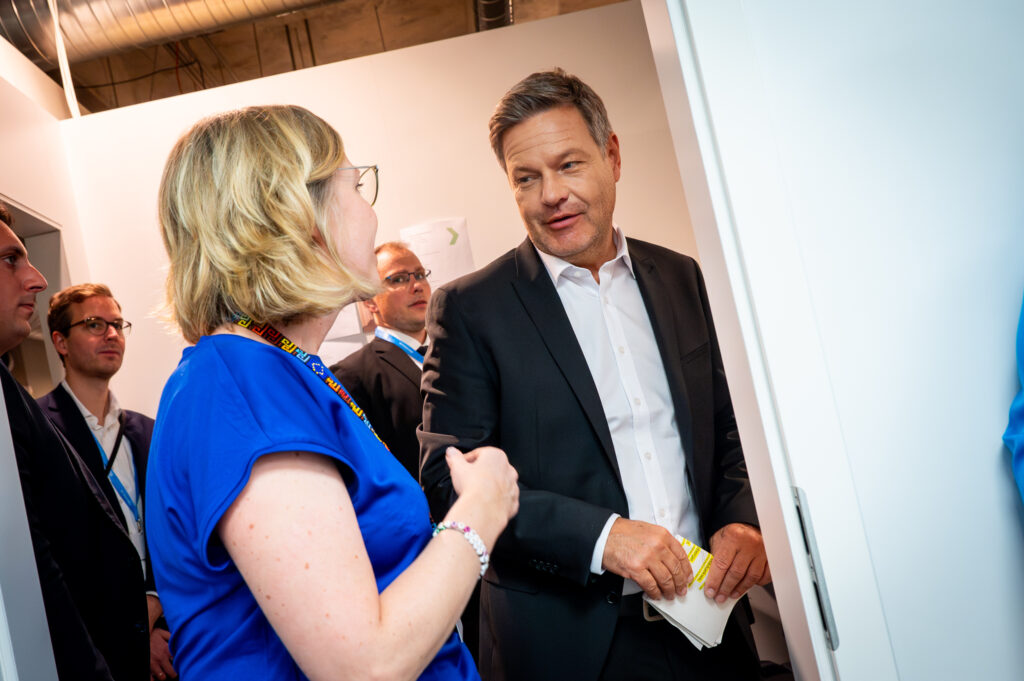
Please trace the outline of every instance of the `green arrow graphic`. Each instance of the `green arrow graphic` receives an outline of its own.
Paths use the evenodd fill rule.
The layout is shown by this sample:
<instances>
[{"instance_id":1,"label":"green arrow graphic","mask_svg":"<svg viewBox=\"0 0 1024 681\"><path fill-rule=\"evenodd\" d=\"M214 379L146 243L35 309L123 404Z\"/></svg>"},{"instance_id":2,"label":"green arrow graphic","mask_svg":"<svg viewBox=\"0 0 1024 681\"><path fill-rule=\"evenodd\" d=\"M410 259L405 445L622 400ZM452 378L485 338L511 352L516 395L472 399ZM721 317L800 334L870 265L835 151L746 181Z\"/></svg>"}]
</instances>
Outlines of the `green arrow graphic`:
<instances>
[{"instance_id":1,"label":"green arrow graphic","mask_svg":"<svg viewBox=\"0 0 1024 681\"><path fill-rule=\"evenodd\" d=\"M454 245L456 242L459 236L458 232L452 227L448 227L447 230L452 234L452 238L449 245Z\"/></svg>"}]
</instances>

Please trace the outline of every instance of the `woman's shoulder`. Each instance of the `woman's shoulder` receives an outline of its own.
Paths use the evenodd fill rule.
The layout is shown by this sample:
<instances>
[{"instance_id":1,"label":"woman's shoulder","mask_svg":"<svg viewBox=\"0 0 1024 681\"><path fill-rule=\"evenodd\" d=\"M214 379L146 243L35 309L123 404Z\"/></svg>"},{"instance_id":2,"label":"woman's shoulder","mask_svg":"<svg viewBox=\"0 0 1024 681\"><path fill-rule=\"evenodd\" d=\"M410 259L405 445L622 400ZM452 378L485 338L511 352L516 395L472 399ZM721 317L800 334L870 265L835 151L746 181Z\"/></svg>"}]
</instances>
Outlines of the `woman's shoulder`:
<instances>
[{"instance_id":1,"label":"woman's shoulder","mask_svg":"<svg viewBox=\"0 0 1024 681\"><path fill-rule=\"evenodd\" d=\"M167 382L161 402L162 409L168 414L184 410L191 419L205 413L221 422L240 420L253 424L265 421L278 422L297 408L309 408L316 401L308 384L310 371L299 362L279 349L247 338L225 334L202 337L196 345L186 349L178 366Z\"/></svg>"}]
</instances>

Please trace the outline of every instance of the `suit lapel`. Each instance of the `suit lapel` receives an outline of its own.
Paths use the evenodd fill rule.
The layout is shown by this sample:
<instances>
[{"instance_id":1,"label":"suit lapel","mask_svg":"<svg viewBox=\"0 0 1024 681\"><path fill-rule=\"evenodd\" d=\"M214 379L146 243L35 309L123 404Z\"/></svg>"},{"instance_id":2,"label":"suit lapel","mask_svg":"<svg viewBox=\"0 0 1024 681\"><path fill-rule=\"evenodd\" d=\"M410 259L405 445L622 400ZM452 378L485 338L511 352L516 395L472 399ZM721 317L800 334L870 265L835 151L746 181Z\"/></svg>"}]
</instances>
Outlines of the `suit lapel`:
<instances>
[{"instance_id":1,"label":"suit lapel","mask_svg":"<svg viewBox=\"0 0 1024 681\"><path fill-rule=\"evenodd\" d=\"M617 473L618 467L606 418L594 380L560 299L547 271L528 238L517 248L515 256L517 270L512 285L551 355L574 393L596 434L606 456Z\"/></svg>"},{"instance_id":2,"label":"suit lapel","mask_svg":"<svg viewBox=\"0 0 1024 681\"><path fill-rule=\"evenodd\" d=\"M679 336L686 329L679 329L676 315L667 288L661 277L655 260L637 251L632 240L626 239L641 295L650 320L669 385L675 409L676 420L688 464L692 471L693 460L692 420L679 349L681 347Z\"/></svg>"},{"instance_id":3,"label":"suit lapel","mask_svg":"<svg viewBox=\"0 0 1024 681\"><path fill-rule=\"evenodd\" d=\"M382 360L408 379L419 389L422 372L408 355L394 344L379 338L374 338L372 342L375 351Z\"/></svg>"},{"instance_id":4,"label":"suit lapel","mask_svg":"<svg viewBox=\"0 0 1024 681\"><path fill-rule=\"evenodd\" d=\"M144 501L145 493L146 467L148 456L148 444L145 440L145 435L142 431L142 425L126 410L122 410L124 421L124 438L130 445L136 473L136 479L139 497Z\"/></svg>"},{"instance_id":5,"label":"suit lapel","mask_svg":"<svg viewBox=\"0 0 1024 681\"><path fill-rule=\"evenodd\" d=\"M61 383L52 391L53 401L49 406L48 415L73 448L79 460L89 471L94 482L102 492L108 502L115 510L115 514L119 519L122 515L117 497L105 471L98 445L74 400ZM121 519L122 526L125 521Z\"/></svg>"},{"instance_id":6,"label":"suit lapel","mask_svg":"<svg viewBox=\"0 0 1024 681\"><path fill-rule=\"evenodd\" d=\"M130 540L119 506L116 501L112 502L108 499L96 477L76 450L74 446L65 435L64 431L57 427L54 431L63 445L70 464L84 484L89 490L103 511L122 533L126 539Z\"/></svg>"}]
</instances>

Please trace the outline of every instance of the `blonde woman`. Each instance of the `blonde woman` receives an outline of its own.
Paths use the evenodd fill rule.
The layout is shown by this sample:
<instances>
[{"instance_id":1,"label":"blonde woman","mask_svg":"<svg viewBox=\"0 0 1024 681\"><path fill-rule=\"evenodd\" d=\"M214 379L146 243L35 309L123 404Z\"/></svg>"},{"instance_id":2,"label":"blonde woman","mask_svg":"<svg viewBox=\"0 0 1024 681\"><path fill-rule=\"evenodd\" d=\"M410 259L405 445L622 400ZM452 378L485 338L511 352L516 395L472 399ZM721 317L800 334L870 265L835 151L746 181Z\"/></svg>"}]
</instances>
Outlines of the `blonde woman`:
<instances>
[{"instance_id":1,"label":"blonde woman","mask_svg":"<svg viewBox=\"0 0 1024 681\"><path fill-rule=\"evenodd\" d=\"M175 321L190 344L163 391L150 457L146 519L157 583L171 629L176 668L184 679L476 679L472 660L454 632L457 618L488 561L488 552L518 506L517 476L500 450L486 447L464 454L452 449L448 459L460 498L432 535L425 499L415 480L387 453L356 406L315 355L343 303L375 292L377 279L374 255L376 168L354 166L346 157L340 136L320 118L300 107L253 107L203 120L179 140L168 159L160 189L160 223L169 258L168 297Z\"/></svg>"}]
</instances>

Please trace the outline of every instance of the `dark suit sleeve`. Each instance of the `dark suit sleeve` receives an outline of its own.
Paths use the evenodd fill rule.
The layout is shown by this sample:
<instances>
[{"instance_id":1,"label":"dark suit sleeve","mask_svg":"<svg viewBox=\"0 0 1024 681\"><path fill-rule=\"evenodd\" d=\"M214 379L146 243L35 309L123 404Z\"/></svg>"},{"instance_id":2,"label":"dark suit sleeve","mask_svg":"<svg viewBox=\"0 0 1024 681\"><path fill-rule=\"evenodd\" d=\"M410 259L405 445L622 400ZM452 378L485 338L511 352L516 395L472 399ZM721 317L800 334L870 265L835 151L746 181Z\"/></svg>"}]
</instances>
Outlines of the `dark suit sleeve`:
<instances>
[{"instance_id":1,"label":"dark suit sleeve","mask_svg":"<svg viewBox=\"0 0 1024 681\"><path fill-rule=\"evenodd\" d=\"M111 679L111 673L103 656L96 648L65 583L63 575L52 555L48 538L41 530L35 509L35 502L31 493L32 479L27 467L19 465L19 470L28 520L53 648L60 678ZM16 457L22 459L31 454L16 447Z\"/></svg>"},{"instance_id":2,"label":"dark suit sleeve","mask_svg":"<svg viewBox=\"0 0 1024 681\"><path fill-rule=\"evenodd\" d=\"M423 422L418 432L421 448L421 483L427 496L433 520L439 523L456 499L445 457L445 450L450 445L465 451L495 443L494 431L498 418L497 392L494 388L495 377L490 373L455 304L451 303L448 292L441 288L435 291L430 301L427 321L431 347L424 361L422 386L424 391Z\"/></svg>"},{"instance_id":3,"label":"dark suit sleeve","mask_svg":"<svg viewBox=\"0 0 1024 681\"><path fill-rule=\"evenodd\" d=\"M709 334L713 377L714 423L715 490L712 496L713 504L711 516L704 523L709 538L719 529L728 524L738 522L760 527L757 516L721 354L708 299L704 280L699 268L694 265L700 302L705 315Z\"/></svg>"},{"instance_id":4,"label":"dark suit sleeve","mask_svg":"<svg viewBox=\"0 0 1024 681\"><path fill-rule=\"evenodd\" d=\"M421 480L435 522L441 520L456 498L443 451L453 445L464 451L485 445L499 445L502 408L500 382L489 348L474 334L458 304L455 293L440 288L432 297L428 316L428 331L433 343L424 364L423 387L425 397L422 426L419 434L421 445ZM590 562L597 539L613 510L549 491L531 489L520 481L520 510L503 533L495 549L495 556L507 560L515 559L526 566L585 584L590 580ZM532 370L528 365L515 368L525 372Z\"/></svg>"},{"instance_id":5,"label":"dark suit sleeve","mask_svg":"<svg viewBox=\"0 0 1024 681\"><path fill-rule=\"evenodd\" d=\"M35 423L29 410L24 408L24 400L6 369L2 369L4 394L13 435L15 455L35 558L58 675L61 679L112 680L112 675L103 656L95 646L64 579L64 575L55 558L40 515L34 492L37 481L34 476L36 466L47 463L46 452L30 450L29 443L41 441L36 432L46 424ZM52 440L47 445L58 444L55 431Z\"/></svg>"}]
</instances>

